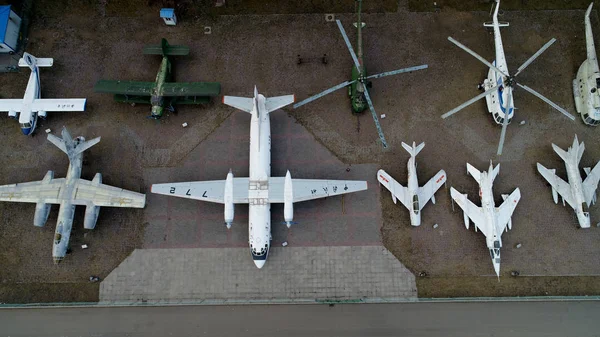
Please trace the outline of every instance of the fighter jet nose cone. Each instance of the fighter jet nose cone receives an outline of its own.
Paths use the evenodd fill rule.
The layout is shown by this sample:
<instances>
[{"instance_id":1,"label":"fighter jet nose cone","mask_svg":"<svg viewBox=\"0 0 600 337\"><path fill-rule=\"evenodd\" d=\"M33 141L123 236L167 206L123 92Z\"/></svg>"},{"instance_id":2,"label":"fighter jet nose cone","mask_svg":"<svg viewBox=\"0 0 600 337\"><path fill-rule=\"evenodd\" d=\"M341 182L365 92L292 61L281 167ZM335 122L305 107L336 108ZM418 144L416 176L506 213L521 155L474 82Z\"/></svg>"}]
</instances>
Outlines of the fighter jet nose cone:
<instances>
[{"instance_id":1,"label":"fighter jet nose cone","mask_svg":"<svg viewBox=\"0 0 600 337\"><path fill-rule=\"evenodd\" d=\"M254 262L257 268L260 269L265 265L266 260L254 260Z\"/></svg>"}]
</instances>

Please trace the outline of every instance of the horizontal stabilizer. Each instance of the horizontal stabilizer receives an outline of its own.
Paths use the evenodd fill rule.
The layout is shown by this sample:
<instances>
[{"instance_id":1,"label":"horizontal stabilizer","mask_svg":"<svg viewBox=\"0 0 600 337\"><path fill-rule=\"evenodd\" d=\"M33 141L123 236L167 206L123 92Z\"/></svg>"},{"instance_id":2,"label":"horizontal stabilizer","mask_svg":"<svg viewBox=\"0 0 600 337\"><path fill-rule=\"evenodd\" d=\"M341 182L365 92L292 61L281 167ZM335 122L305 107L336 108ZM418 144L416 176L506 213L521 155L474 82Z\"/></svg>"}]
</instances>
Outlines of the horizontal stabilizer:
<instances>
[{"instance_id":1,"label":"horizontal stabilizer","mask_svg":"<svg viewBox=\"0 0 600 337\"><path fill-rule=\"evenodd\" d=\"M276 110L280 109L286 106L295 102L295 95L286 95L284 96L270 97L265 99L265 104L266 112L269 113Z\"/></svg>"},{"instance_id":2,"label":"horizontal stabilizer","mask_svg":"<svg viewBox=\"0 0 600 337\"><path fill-rule=\"evenodd\" d=\"M71 158L83 152L99 142L102 137L98 137L88 141L80 142L80 138L73 139L67 129L63 128L62 133L61 131L62 138L60 138L51 134L48 134L47 139L65 153Z\"/></svg>"},{"instance_id":3,"label":"horizontal stabilizer","mask_svg":"<svg viewBox=\"0 0 600 337\"><path fill-rule=\"evenodd\" d=\"M481 179L481 174L479 170L478 170L474 167L471 164L467 163L467 173L473 177L477 182L478 183L480 183Z\"/></svg>"},{"instance_id":4,"label":"horizontal stabilizer","mask_svg":"<svg viewBox=\"0 0 600 337\"><path fill-rule=\"evenodd\" d=\"M243 111L250 113L252 113L254 106L254 99L252 98L243 97L229 96L223 96L223 103L230 106Z\"/></svg>"},{"instance_id":5,"label":"horizontal stabilizer","mask_svg":"<svg viewBox=\"0 0 600 337\"><path fill-rule=\"evenodd\" d=\"M554 144L552 144L552 146L555 152L560 156L563 161L568 162L569 160L568 152L565 151L556 145Z\"/></svg>"},{"instance_id":6,"label":"horizontal stabilizer","mask_svg":"<svg viewBox=\"0 0 600 337\"><path fill-rule=\"evenodd\" d=\"M148 45L143 48L143 54L148 55L153 55L174 56L181 56L189 54L189 47L182 45L169 45L166 39L163 38L161 41L161 45Z\"/></svg>"},{"instance_id":7,"label":"horizontal stabilizer","mask_svg":"<svg viewBox=\"0 0 600 337\"><path fill-rule=\"evenodd\" d=\"M21 67L28 67L33 70L34 70L35 66L40 67L51 67L53 64L53 58L37 58L32 55L28 53L24 53L23 58L19 59L18 65Z\"/></svg>"},{"instance_id":8,"label":"horizontal stabilizer","mask_svg":"<svg viewBox=\"0 0 600 337\"><path fill-rule=\"evenodd\" d=\"M405 150L413 157L414 157L424 148L425 144L424 142L417 146L416 147L415 142L413 142L412 147L407 144L403 142L402 141L402 145Z\"/></svg>"}]
</instances>

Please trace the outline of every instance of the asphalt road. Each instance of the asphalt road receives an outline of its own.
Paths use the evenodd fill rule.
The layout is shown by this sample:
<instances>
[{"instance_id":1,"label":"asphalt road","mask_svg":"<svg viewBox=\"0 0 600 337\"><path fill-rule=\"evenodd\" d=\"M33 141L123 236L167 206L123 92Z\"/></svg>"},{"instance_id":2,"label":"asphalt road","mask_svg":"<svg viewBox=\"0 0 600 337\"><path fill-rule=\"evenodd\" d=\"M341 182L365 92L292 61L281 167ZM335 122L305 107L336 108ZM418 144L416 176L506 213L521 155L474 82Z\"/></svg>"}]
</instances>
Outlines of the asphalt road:
<instances>
[{"instance_id":1,"label":"asphalt road","mask_svg":"<svg viewBox=\"0 0 600 337\"><path fill-rule=\"evenodd\" d=\"M295 305L164 307L88 308L24 309L0 309L0 336L21 336L96 336L245 336L279 337L298 336L501 336L599 336L600 323L597 319L600 308L600 302L594 301L578 302L507 302L485 303L422 303L400 304L329 305Z\"/></svg>"}]
</instances>

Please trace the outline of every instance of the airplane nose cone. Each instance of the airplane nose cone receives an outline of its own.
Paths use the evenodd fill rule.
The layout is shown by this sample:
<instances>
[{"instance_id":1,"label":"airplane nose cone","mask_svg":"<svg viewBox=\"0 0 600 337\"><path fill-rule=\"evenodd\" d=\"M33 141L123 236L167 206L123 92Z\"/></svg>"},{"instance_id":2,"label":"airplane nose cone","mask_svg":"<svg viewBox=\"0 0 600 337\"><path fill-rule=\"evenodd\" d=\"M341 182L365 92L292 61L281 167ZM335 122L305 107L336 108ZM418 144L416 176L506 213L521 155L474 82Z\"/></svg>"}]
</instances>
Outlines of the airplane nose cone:
<instances>
[{"instance_id":1,"label":"airplane nose cone","mask_svg":"<svg viewBox=\"0 0 600 337\"><path fill-rule=\"evenodd\" d=\"M29 135L31 132L31 128L21 128L22 133L25 135Z\"/></svg>"},{"instance_id":2,"label":"airplane nose cone","mask_svg":"<svg viewBox=\"0 0 600 337\"><path fill-rule=\"evenodd\" d=\"M266 260L254 260L254 262L257 268L260 269L265 265Z\"/></svg>"}]
</instances>

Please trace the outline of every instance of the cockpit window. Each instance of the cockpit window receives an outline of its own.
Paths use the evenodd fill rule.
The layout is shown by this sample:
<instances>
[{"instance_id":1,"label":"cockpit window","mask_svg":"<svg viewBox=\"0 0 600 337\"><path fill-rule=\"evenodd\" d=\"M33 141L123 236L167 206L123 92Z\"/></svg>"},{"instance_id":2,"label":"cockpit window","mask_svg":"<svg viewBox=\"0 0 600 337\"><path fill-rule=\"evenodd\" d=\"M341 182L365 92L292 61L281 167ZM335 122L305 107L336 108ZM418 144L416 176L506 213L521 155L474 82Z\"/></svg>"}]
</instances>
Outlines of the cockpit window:
<instances>
[{"instance_id":1,"label":"cockpit window","mask_svg":"<svg viewBox=\"0 0 600 337\"><path fill-rule=\"evenodd\" d=\"M60 243L61 239L62 239L62 235L59 233L55 233L55 235L54 239L56 244Z\"/></svg>"},{"instance_id":2,"label":"cockpit window","mask_svg":"<svg viewBox=\"0 0 600 337\"><path fill-rule=\"evenodd\" d=\"M420 208L418 195L415 194L413 197L413 212L418 215Z\"/></svg>"},{"instance_id":3,"label":"cockpit window","mask_svg":"<svg viewBox=\"0 0 600 337\"><path fill-rule=\"evenodd\" d=\"M31 123L27 122L28 123L20 123L21 128L31 128Z\"/></svg>"}]
</instances>

